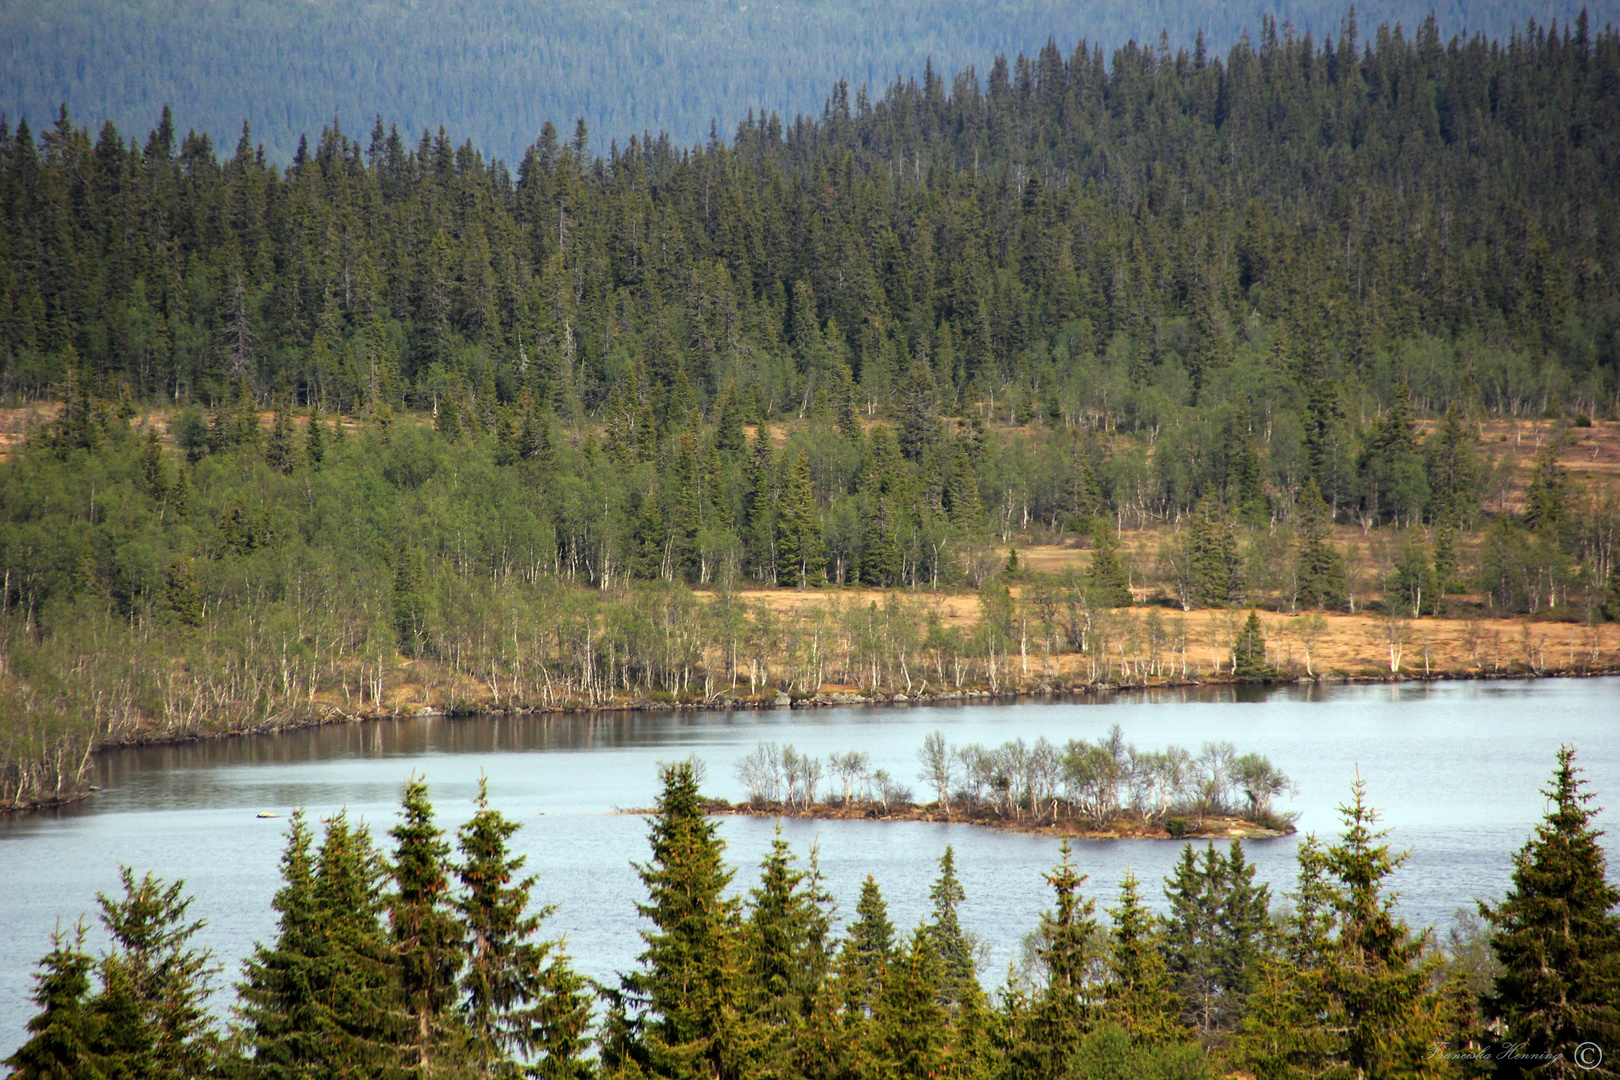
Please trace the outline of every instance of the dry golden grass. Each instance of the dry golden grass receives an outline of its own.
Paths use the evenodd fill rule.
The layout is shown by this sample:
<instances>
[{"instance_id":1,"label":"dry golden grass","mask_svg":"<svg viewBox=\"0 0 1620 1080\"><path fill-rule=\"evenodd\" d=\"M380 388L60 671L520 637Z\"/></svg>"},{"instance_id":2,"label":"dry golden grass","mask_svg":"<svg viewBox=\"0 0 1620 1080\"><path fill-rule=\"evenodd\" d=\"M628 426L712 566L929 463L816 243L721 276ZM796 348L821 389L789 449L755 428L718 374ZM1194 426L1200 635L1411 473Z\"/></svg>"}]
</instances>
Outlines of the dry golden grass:
<instances>
[{"instance_id":1,"label":"dry golden grass","mask_svg":"<svg viewBox=\"0 0 1620 1080\"><path fill-rule=\"evenodd\" d=\"M1259 611L1271 662L1286 672L1419 677L1429 673L1485 674L1533 671L1596 671L1620 666L1620 624L1579 625L1519 618L1455 618L1389 619L1381 615L1324 613L1319 616ZM1136 639L1123 620L1111 634L1110 659L1116 670L1123 655L1134 664L1149 657L1145 621L1155 612L1169 634L1178 622L1186 628L1186 666L1170 646L1160 648L1160 676L1199 678L1216 675L1229 666L1232 640L1248 614L1245 609L1180 611L1172 608L1139 606L1114 612L1116 618L1134 623ZM882 603L885 589L852 588L831 590L762 589L743 592L743 599L786 616L802 616L818 606ZM979 603L974 594L905 594L936 607L946 624L969 630L979 621ZM1030 674L1077 678L1090 667L1086 657L1060 652L1041 665L1039 641L1029 643ZM1012 593L1021 595L1023 586L1013 586Z\"/></svg>"}]
</instances>

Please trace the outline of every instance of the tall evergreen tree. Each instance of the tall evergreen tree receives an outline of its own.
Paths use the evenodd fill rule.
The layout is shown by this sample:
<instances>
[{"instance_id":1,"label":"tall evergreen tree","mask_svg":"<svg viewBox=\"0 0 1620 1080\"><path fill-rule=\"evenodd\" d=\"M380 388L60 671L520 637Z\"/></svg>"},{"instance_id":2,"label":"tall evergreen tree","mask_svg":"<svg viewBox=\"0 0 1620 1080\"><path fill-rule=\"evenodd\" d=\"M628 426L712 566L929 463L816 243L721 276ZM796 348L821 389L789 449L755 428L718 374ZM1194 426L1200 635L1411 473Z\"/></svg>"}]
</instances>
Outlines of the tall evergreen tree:
<instances>
[{"instance_id":1,"label":"tall evergreen tree","mask_svg":"<svg viewBox=\"0 0 1620 1080\"><path fill-rule=\"evenodd\" d=\"M1171 979L1162 954L1162 936L1153 915L1142 902L1135 877L1128 873L1121 885L1119 905L1108 910L1112 920L1106 959L1108 974L1103 991L1108 1019L1126 1030L1134 1044L1155 1045L1180 1039L1183 1029L1179 1022L1182 1006L1171 987Z\"/></svg>"},{"instance_id":2,"label":"tall evergreen tree","mask_svg":"<svg viewBox=\"0 0 1620 1080\"><path fill-rule=\"evenodd\" d=\"M327 1060L322 992L323 966L328 950L315 898L315 867L312 836L302 810L293 814L281 863L282 886L271 903L279 914L277 939L273 945L258 943L244 967L244 980L237 986L244 1041L249 1049L248 1074L267 1080L291 1080L317 1074Z\"/></svg>"},{"instance_id":3,"label":"tall evergreen tree","mask_svg":"<svg viewBox=\"0 0 1620 1080\"><path fill-rule=\"evenodd\" d=\"M622 980L622 994L642 1014L634 1020L639 1036L620 1052L651 1075L676 1080L723 1080L740 1075L741 1062L750 1048L741 1016L737 902L722 895L733 877L722 861L724 846L713 823L706 820L693 764L680 763L661 770L662 790L650 825L651 861L636 867L650 897L637 908L653 927L641 933L646 946L640 957L640 969Z\"/></svg>"},{"instance_id":4,"label":"tall evergreen tree","mask_svg":"<svg viewBox=\"0 0 1620 1080\"><path fill-rule=\"evenodd\" d=\"M190 941L204 924L185 921L191 898L182 896L183 881L166 887L149 873L138 881L127 867L120 870L123 897L98 896L102 919L114 946L97 965L102 989L91 1002L100 1036L97 1048L107 1075L179 1080L206 1074L215 1064L220 1045L207 1009L211 974L216 970L211 952L190 947Z\"/></svg>"},{"instance_id":5,"label":"tall evergreen tree","mask_svg":"<svg viewBox=\"0 0 1620 1080\"><path fill-rule=\"evenodd\" d=\"M932 950L940 967L944 998L950 1005L959 1006L979 993L976 971L975 941L960 924L959 906L965 899L965 893L956 874L953 848L948 845L939 860L940 874L929 890L934 912L927 931L932 935Z\"/></svg>"},{"instance_id":6,"label":"tall evergreen tree","mask_svg":"<svg viewBox=\"0 0 1620 1080\"><path fill-rule=\"evenodd\" d=\"M1323 975L1328 1004L1327 1027L1336 1037L1335 1057L1355 1076L1431 1076L1444 1074L1447 1062L1430 1054L1433 1045L1445 1037L1445 1004L1432 979L1436 961L1425 956L1427 932L1415 933L1393 913L1394 898L1383 892L1383 881L1406 860L1404 855L1392 855L1387 845L1378 842L1388 833L1375 830L1378 815L1366 802L1364 781L1355 780L1351 802L1338 808L1347 825L1340 842L1325 851L1324 865L1333 882L1338 935L1326 953Z\"/></svg>"},{"instance_id":7,"label":"tall evergreen tree","mask_svg":"<svg viewBox=\"0 0 1620 1080\"><path fill-rule=\"evenodd\" d=\"M1107 516L1097 516L1092 527L1093 543L1091 564L1087 582L1096 603L1111 608L1130 606L1134 600L1129 584L1129 579L1118 555L1118 538Z\"/></svg>"},{"instance_id":8,"label":"tall evergreen tree","mask_svg":"<svg viewBox=\"0 0 1620 1080\"><path fill-rule=\"evenodd\" d=\"M1336 610L1345 604L1348 590L1343 557L1331 543L1329 511L1314 478L1306 482L1296 506L1296 550L1298 593L1300 602L1310 608Z\"/></svg>"},{"instance_id":9,"label":"tall evergreen tree","mask_svg":"<svg viewBox=\"0 0 1620 1080\"><path fill-rule=\"evenodd\" d=\"M454 904L465 934L466 964L460 980L460 1010L467 1037L465 1060L476 1076L514 1080L525 1073L519 1062L533 1060L534 1074L546 1080L581 1080L592 1073L586 1055L592 1003L585 980L573 970L559 942L533 940L542 922L554 912L553 905L529 910L536 876L519 877L527 857L511 854L510 838L521 827L488 806L486 778L481 777L474 816L457 831L461 860L454 869L462 889Z\"/></svg>"},{"instance_id":10,"label":"tall evergreen tree","mask_svg":"<svg viewBox=\"0 0 1620 1080\"><path fill-rule=\"evenodd\" d=\"M106 1062L95 1053L94 1045L98 1037L98 1026L88 1007L92 959L84 949L85 927L81 922L71 936L59 926L52 936L52 950L40 961L33 998L40 1010L25 1026L31 1037L4 1061L15 1080L100 1080L108 1075Z\"/></svg>"},{"instance_id":11,"label":"tall evergreen tree","mask_svg":"<svg viewBox=\"0 0 1620 1080\"><path fill-rule=\"evenodd\" d=\"M808 459L802 451L795 461L781 500L778 527L778 561L781 585L818 588L826 583L826 545L823 536L820 513L817 508L811 483Z\"/></svg>"},{"instance_id":12,"label":"tall evergreen tree","mask_svg":"<svg viewBox=\"0 0 1620 1080\"><path fill-rule=\"evenodd\" d=\"M1561 1078L1620 1076L1611 1060L1597 1061L1591 1050L1620 1046L1620 890L1608 877L1605 857L1592 821L1597 812L1576 765L1573 747L1560 747L1551 787L1544 789L1550 807L1530 840L1514 856L1511 888L1501 903L1479 905L1493 930L1491 943L1503 969L1485 1003L1488 1015L1500 1025L1499 1074L1511 1077Z\"/></svg>"},{"instance_id":13,"label":"tall evergreen tree","mask_svg":"<svg viewBox=\"0 0 1620 1080\"><path fill-rule=\"evenodd\" d=\"M450 1024L463 953L462 928L458 923L449 893L449 845L435 824L425 782L413 776L406 783L399 823L390 832L396 843L392 866L393 890L388 899L389 927L405 1009L412 1018L414 1030L407 1040L414 1060L409 1062L414 1076L434 1076L436 1062L455 1051L462 1035Z\"/></svg>"}]
</instances>

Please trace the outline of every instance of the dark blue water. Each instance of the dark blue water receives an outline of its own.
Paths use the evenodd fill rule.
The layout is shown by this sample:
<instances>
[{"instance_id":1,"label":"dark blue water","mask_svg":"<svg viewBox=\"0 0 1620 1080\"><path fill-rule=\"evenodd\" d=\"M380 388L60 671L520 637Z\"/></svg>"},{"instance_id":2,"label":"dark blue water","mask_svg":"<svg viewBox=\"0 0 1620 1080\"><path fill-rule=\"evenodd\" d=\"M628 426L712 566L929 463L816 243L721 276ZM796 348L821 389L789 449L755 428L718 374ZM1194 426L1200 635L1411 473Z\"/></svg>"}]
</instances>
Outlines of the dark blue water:
<instances>
[{"instance_id":1,"label":"dark blue water","mask_svg":"<svg viewBox=\"0 0 1620 1080\"><path fill-rule=\"evenodd\" d=\"M1096 739L1115 723L1143 750L1224 740L1267 755L1296 782L1300 829L1331 837L1358 769L1397 846L1413 853L1394 881L1403 914L1415 924L1445 926L1457 908L1506 889L1511 859L1544 811L1543 795L1559 743L1573 742L1599 804L1620 807L1620 679L1287 689L1241 699L1230 690L1147 693L1065 703L589 717L427 719L313 729L272 736L113 753L100 762L102 792L67 811L0 820L0 1056L14 1049L32 1012L30 975L54 925L94 912L96 892L116 888L119 863L184 880L230 980L255 941L273 935L272 897L288 811L300 805L322 816L346 807L381 834L391 825L404 777L424 775L447 829L467 817L480 774L487 774L493 804L524 824L515 841L540 877L536 899L560 905L548 931L564 935L580 969L603 981L632 966L640 947L634 903L643 893L630 861L646 858L645 822L618 809L650 806L657 792L656 764L696 755L707 763L709 792L734 799L744 796L733 765L762 739L818 755L857 748L926 798L915 752L936 728L952 743ZM912 926L928 914L928 888L945 845L953 845L967 895L963 919L989 946L985 983L998 983L1051 897L1041 875L1058 859L1056 841L953 824L786 821L782 831L802 854L816 843L822 873L848 913L868 872L882 885L896 926ZM1119 840L1080 843L1077 857L1101 912L1128 868L1150 884L1150 898L1180 852L1175 843ZM774 831L771 821L728 817L721 825L741 890L749 887ZM1247 842L1248 855L1277 892L1290 886L1297 837ZM1620 820L1601 814L1613 860Z\"/></svg>"}]
</instances>

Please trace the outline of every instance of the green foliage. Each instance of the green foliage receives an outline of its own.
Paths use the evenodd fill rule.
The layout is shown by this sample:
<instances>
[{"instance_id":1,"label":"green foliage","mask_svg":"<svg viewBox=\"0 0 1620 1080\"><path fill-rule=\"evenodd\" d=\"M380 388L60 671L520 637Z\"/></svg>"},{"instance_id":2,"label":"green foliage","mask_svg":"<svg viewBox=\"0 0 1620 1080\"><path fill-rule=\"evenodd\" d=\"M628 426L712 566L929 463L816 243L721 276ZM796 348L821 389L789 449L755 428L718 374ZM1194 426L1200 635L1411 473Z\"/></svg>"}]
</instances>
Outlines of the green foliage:
<instances>
[{"instance_id":1,"label":"green foliage","mask_svg":"<svg viewBox=\"0 0 1620 1080\"><path fill-rule=\"evenodd\" d=\"M1164 943L1172 988L1183 1004L1185 1022L1203 1038L1235 1029L1243 1016L1269 930L1269 890L1253 882L1255 867L1245 860L1240 842L1235 840L1225 856L1208 843L1200 860L1188 843L1171 877L1166 879L1165 896L1171 906L1165 929Z\"/></svg>"},{"instance_id":2,"label":"green foliage","mask_svg":"<svg viewBox=\"0 0 1620 1080\"><path fill-rule=\"evenodd\" d=\"M110 1075L182 1079L206 1074L221 1049L208 1009L211 976L217 969L209 952L188 947L190 940L204 924L184 922L191 898L182 896L183 881L165 887L148 872L139 882L128 868L121 868L122 899L99 895L101 918L115 947L97 965L102 989L89 1005L99 1036L97 1048L101 1066Z\"/></svg>"},{"instance_id":3,"label":"green foliage","mask_svg":"<svg viewBox=\"0 0 1620 1080\"><path fill-rule=\"evenodd\" d=\"M1233 674L1240 680L1267 680L1276 676L1276 671L1268 661L1264 632L1256 610L1252 609L1234 643L1232 651Z\"/></svg>"},{"instance_id":4,"label":"green foliage","mask_svg":"<svg viewBox=\"0 0 1620 1080\"><path fill-rule=\"evenodd\" d=\"M1345 603L1347 592L1346 575L1343 556L1331 543L1329 513L1316 482L1313 478L1306 482L1297 505L1297 576L1299 600L1309 608L1337 610Z\"/></svg>"},{"instance_id":5,"label":"green foliage","mask_svg":"<svg viewBox=\"0 0 1620 1080\"><path fill-rule=\"evenodd\" d=\"M1091 563L1088 575L1088 583L1096 603L1109 608L1128 607L1134 602L1129 583L1129 578L1118 553L1118 537L1107 517L1097 517L1092 528L1093 542Z\"/></svg>"},{"instance_id":6,"label":"green foliage","mask_svg":"<svg viewBox=\"0 0 1620 1080\"><path fill-rule=\"evenodd\" d=\"M481 778L474 816L457 831L460 861L454 871L463 891L454 901L467 962L460 978L459 1014L467 1034L465 1058L478 1075L500 1077L519 1076L518 1059L534 1059L544 1080L578 1080L591 1074L585 1056L591 1019L591 998L585 980L573 970L559 942L533 940L542 922L554 912L552 905L530 911L530 899L536 876L519 877L527 857L511 855L509 841L520 826L488 806L486 778Z\"/></svg>"},{"instance_id":7,"label":"green foliage","mask_svg":"<svg viewBox=\"0 0 1620 1080\"><path fill-rule=\"evenodd\" d=\"M404 1010L410 1015L414 1030L406 1036L407 1056L415 1059L411 1066L418 1075L432 1075L435 1062L458 1041L459 1032L451 1030L448 1020L456 989L456 978L462 962L462 930L456 921L449 894L449 845L434 822L426 784L413 776L406 784L402 807L402 820L389 832L397 843L391 866L394 890L388 897L388 923Z\"/></svg>"},{"instance_id":8,"label":"green foliage","mask_svg":"<svg viewBox=\"0 0 1620 1080\"><path fill-rule=\"evenodd\" d=\"M1552 786L1544 791L1550 807L1532 837L1515 856L1511 888L1500 904L1479 904L1492 929L1491 944L1502 969L1485 1001L1486 1015L1497 1024L1498 1044L1512 1051L1499 1053L1501 1075L1537 1077L1600 1075L1609 1065L1587 1071L1575 1049L1581 1043L1611 1046L1620 1036L1620 890L1607 877L1606 859L1591 821L1595 813L1570 746L1560 747Z\"/></svg>"},{"instance_id":9,"label":"green foliage","mask_svg":"<svg viewBox=\"0 0 1620 1080\"><path fill-rule=\"evenodd\" d=\"M93 959L83 950L85 928L81 922L71 937L58 926L52 937L52 951L41 960L33 1000L42 1010L26 1024L31 1037L4 1062L19 1080L96 1080L107 1075L107 1063L92 1048L98 1034L98 1024L87 1003Z\"/></svg>"},{"instance_id":10,"label":"green foliage","mask_svg":"<svg viewBox=\"0 0 1620 1080\"><path fill-rule=\"evenodd\" d=\"M738 1054L745 1053L749 1041L741 1013L736 901L722 896L733 875L722 863L724 845L714 825L705 819L693 764L681 763L663 768L656 815L649 819L652 860L636 867L650 896L638 909L653 927L641 933L646 946L640 957L641 969L622 978L622 999L637 1009L635 1038L629 1046L613 1051L655 1075L676 1078L728 1075Z\"/></svg>"}]
</instances>

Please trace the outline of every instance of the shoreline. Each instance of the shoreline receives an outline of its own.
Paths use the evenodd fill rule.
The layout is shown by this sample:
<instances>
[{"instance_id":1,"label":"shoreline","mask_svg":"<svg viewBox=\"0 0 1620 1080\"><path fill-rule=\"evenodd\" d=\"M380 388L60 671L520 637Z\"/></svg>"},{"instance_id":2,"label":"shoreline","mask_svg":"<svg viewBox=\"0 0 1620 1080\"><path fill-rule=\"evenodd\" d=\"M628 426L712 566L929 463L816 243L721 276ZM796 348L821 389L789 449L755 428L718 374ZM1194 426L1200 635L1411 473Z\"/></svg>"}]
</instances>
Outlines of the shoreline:
<instances>
[{"instance_id":1,"label":"shoreline","mask_svg":"<svg viewBox=\"0 0 1620 1080\"><path fill-rule=\"evenodd\" d=\"M826 689L812 695L776 691L756 694L717 693L708 697L628 698L593 704L573 701L543 705L505 705L474 708L442 708L414 703L389 709L343 710L330 705L324 714L257 727L230 730L156 734L104 743L89 752L94 757L120 750L223 739L256 737L337 724L482 715L528 716L543 715L797 709L985 703L1011 704L1032 699L1054 701L1128 692L1214 688L1276 688L1294 686L1370 685L1413 685L1440 682L1602 678L1620 675L1620 666L1487 672L1475 670L1434 670L1423 675L1378 673L1370 671L1265 679L1238 679L1228 675L1088 683L1033 682L996 688L974 687L929 691L925 681L915 693ZM38 800L0 804L0 816L60 809L83 801L101 789L90 785L83 790ZM804 816L793 812L781 816Z\"/></svg>"},{"instance_id":2,"label":"shoreline","mask_svg":"<svg viewBox=\"0 0 1620 1080\"><path fill-rule=\"evenodd\" d=\"M976 806L953 812L939 809L937 804L897 804L887 807L875 802L845 804L826 802L794 807L778 804L730 803L723 800L706 801L704 810L711 815L826 821L845 820L963 824L1007 832L1081 840L1145 839L1183 841L1229 839L1272 839L1297 833L1292 823L1278 830L1235 815L1169 815L1158 822L1122 817L1102 827L1091 827L1080 818L1010 818L999 812ZM1173 832L1167 823L1180 820L1187 828ZM640 810L627 810L622 813L647 813Z\"/></svg>"}]
</instances>

